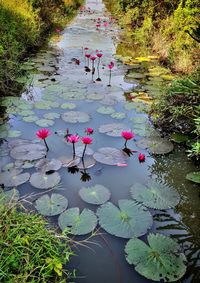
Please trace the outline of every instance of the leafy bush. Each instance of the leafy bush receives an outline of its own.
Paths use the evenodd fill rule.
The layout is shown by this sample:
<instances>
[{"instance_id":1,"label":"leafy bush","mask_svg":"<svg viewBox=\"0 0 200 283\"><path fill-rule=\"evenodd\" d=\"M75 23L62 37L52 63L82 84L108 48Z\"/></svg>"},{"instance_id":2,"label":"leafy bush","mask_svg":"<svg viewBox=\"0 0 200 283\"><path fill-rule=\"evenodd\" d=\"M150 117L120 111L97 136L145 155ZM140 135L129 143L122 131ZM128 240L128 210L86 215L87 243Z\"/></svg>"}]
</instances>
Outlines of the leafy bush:
<instances>
[{"instance_id":1,"label":"leafy bush","mask_svg":"<svg viewBox=\"0 0 200 283\"><path fill-rule=\"evenodd\" d=\"M65 279L69 274L68 270L64 270L64 266L69 262L69 259L72 254L68 242L57 235L54 230L47 229L47 223L41 216L23 211L19 211L14 207L0 205L0 211L1 215L0 224L0 247L1 251L0 262L0 282L5 283L30 283L49 282L62 283L66 282L62 275L65 274Z\"/></svg>"}]
</instances>

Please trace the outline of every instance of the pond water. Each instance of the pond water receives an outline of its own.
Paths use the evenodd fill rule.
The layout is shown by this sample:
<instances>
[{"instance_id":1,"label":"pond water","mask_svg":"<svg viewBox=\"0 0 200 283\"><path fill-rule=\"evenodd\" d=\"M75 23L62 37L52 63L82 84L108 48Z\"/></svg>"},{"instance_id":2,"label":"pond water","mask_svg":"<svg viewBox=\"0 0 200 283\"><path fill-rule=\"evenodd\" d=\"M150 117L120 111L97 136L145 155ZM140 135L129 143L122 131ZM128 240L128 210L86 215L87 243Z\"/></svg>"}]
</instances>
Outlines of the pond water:
<instances>
[{"instance_id":1,"label":"pond water","mask_svg":"<svg viewBox=\"0 0 200 283\"><path fill-rule=\"evenodd\" d=\"M149 209L153 219L153 223L148 231L142 233L140 239L146 242L148 233L160 233L173 236L180 244L187 257L187 271L184 277L176 282L199 282L200 278L199 266L200 250L200 219L199 190L198 185L185 179L186 174L196 169L192 162L188 160L184 151L177 146L171 151L171 143L165 143L158 132L153 128L146 112L149 107L148 92L152 96L159 91L162 85L167 83L171 75L167 73L155 74L159 67L155 58L139 58L134 60L135 64L131 66L122 62L129 60L116 55L117 40L120 31L115 23L109 19L109 15L101 1L86 1L86 6L63 32L55 38L47 48L41 50L36 56L25 63L23 68L30 71L29 82L27 86L27 91L22 94L21 98L7 98L2 101L5 113L2 118L1 133L1 170L11 172L5 177L4 172L1 176L7 183L6 190L12 189L15 183L9 183L7 179L11 178L16 180L21 173L16 168L26 167L22 170L31 174L39 171L35 168L35 162L25 162L27 158L23 157L24 163L19 162L20 158L15 158L19 152L25 156L29 153L26 148L18 149L13 153L13 148L19 146L18 139L36 140L36 131L44 127L50 129L51 135L46 139L50 150L46 157L51 160L53 158L63 160L72 158L72 145L65 142L64 136L68 127L69 132L83 136L86 128L91 126L94 130L92 145L87 146L96 152L103 147L111 147L121 150L124 146L124 141L120 134L121 130L131 129L135 134L135 139L128 142L128 146L134 151L130 158L121 158L116 161L116 153L108 159L114 166L106 165L104 156L104 163L96 162L91 155L86 155L85 164L88 169L81 169L72 175L67 168L62 166L58 171L61 178L59 185L56 181L57 175L50 180L45 179L44 184L51 182L46 188L51 188L54 181L56 185L49 193L55 192L62 195L68 199L68 208L78 207L81 211L86 208L96 212L100 205L89 204L80 197L79 192L81 188L94 186L98 184L105 186L111 193L110 201L118 207L118 201L123 199L132 200L130 188L137 183L145 185L152 179L162 186L168 186L180 194L180 203L173 209ZM72 260L70 267L77 269L77 277L74 281L78 283L128 283L133 282L138 283L153 282L136 272L133 265L129 265L125 257L124 249L128 239L109 234L98 225L96 235L90 238L90 234L74 238L83 244L75 248L76 256ZM36 188L39 182L38 177L34 183L32 176L29 181L17 186L21 197L32 195L27 200L35 205L35 200L48 191ZM100 81L96 81L98 73L96 67L93 79L92 72L86 72L85 66L88 62L83 53L91 53L96 54L96 50L102 51L103 55L101 59L99 70ZM148 150L141 146L140 140L145 138L151 139L151 145ZM111 86L108 86L109 80L109 70L107 66L112 60L115 65L112 71ZM59 216L51 216L48 220L57 225ZM138 157L139 152L146 155L145 162L139 162ZM37 155L40 150L35 149L32 155ZM100 17L101 27L96 26ZM162 155L158 153L163 151L170 153ZM29 175L20 178L29 180ZM146 221L142 217L141 224ZM79 111L74 113L69 111Z\"/></svg>"}]
</instances>

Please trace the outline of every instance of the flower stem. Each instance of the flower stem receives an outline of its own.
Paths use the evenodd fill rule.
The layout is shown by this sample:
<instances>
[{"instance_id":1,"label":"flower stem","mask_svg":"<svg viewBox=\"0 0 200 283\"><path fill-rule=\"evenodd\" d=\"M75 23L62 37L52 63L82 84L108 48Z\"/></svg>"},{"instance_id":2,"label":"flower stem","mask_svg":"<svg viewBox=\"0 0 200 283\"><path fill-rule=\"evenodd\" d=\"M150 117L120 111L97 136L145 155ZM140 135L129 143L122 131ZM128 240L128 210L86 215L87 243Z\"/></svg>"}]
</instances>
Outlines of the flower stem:
<instances>
[{"instance_id":1,"label":"flower stem","mask_svg":"<svg viewBox=\"0 0 200 283\"><path fill-rule=\"evenodd\" d=\"M108 86L111 86L111 69L110 71L109 78L109 82Z\"/></svg>"},{"instance_id":2,"label":"flower stem","mask_svg":"<svg viewBox=\"0 0 200 283\"><path fill-rule=\"evenodd\" d=\"M127 147L127 140L126 140L124 145L125 147L126 149Z\"/></svg>"},{"instance_id":3,"label":"flower stem","mask_svg":"<svg viewBox=\"0 0 200 283\"><path fill-rule=\"evenodd\" d=\"M75 158L75 143L73 141L72 145L73 143L73 161Z\"/></svg>"},{"instance_id":4,"label":"flower stem","mask_svg":"<svg viewBox=\"0 0 200 283\"><path fill-rule=\"evenodd\" d=\"M85 153L87 145L86 143L85 145L82 156L82 160L83 160Z\"/></svg>"},{"instance_id":5,"label":"flower stem","mask_svg":"<svg viewBox=\"0 0 200 283\"><path fill-rule=\"evenodd\" d=\"M45 139L44 140L45 145L48 153L49 149L49 148Z\"/></svg>"}]
</instances>

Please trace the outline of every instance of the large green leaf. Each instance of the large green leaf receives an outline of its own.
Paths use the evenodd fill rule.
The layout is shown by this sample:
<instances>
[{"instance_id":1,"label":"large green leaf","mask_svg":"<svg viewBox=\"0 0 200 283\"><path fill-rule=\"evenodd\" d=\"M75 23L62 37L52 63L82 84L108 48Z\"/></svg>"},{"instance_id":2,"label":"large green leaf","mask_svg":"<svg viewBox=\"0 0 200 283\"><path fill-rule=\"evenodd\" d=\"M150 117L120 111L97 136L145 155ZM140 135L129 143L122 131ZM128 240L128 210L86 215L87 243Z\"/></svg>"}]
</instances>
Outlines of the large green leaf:
<instances>
[{"instance_id":1,"label":"large green leaf","mask_svg":"<svg viewBox=\"0 0 200 283\"><path fill-rule=\"evenodd\" d=\"M105 187L103 185L97 184L95 186L91 187L83 187L79 192L80 197L86 202L89 203L97 205L102 204L106 202L110 199L111 194L109 190Z\"/></svg>"},{"instance_id":2,"label":"large green leaf","mask_svg":"<svg viewBox=\"0 0 200 283\"><path fill-rule=\"evenodd\" d=\"M148 279L161 282L162 280L165 282L173 282L178 280L184 275L186 271L186 267L185 263L186 259L184 255L179 252L179 247L177 243L172 239L170 237L159 234L148 234L148 240L149 246L142 241L138 239L134 238L129 240L125 248L125 251L127 255L126 258L129 264L135 264L135 270L142 275Z\"/></svg>"},{"instance_id":3,"label":"large green leaf","mask_svg":"<svg viewBox=\"0 0 200 283\"><path fill-rule=\"evenodd\" d=\"M36 160L42 158L46 156L46 148L43 144L35 143L32 142L27 140L27 143L25 139L25 142L24 142L17 144L11 149L10 154L12 158L22 160L27 160L31 161L32 160Z\"/></svg>"},{"instance_id":4,"label":"large green leaf","mask_svg":"<svg viewBox=\"0 0 200 283\"><path fill-rule=\"evenodd\" d=\"M200 183L200 171L195 171L197 172L191 172L186 175L186 179L196 183Z\"/></svg>"},{"instance_id":5,"label":"large green leaf","mask_svg":"<svg viewBox=\"0 0 200 283\"><path fill-rule=\"evenodd\" d=\"M148 185L144 185L137 183L132 186L130 190L132 196L134 200L143 204L148 207L156 209L166 209L174 207L179 203L180 199L180 197L178 193L172 188L164 184L151 180L146 184Z\"/></svg>"},{"instance_id":6,"label":"large green leaf","mask_svg":"<svg viewBox=\"0 0 200 283\"><path fill-rule=\"evenodd\" d=\"M55 186L59 183L61 179L60 175L56 172L55 172L51 174L47 174L38 172L39 173L33 173L31 176L30 181L31 185L37 188L42 189L47 189L51 188Z\"/></svg>"},{"instance_id":7,"label":"large green leaf","mask_svg":"<svg viewBox=\"0 0 200 283\"><path fill-rule=\"evenodd\" d=\"M57 215L61 213L66 209L68 205L68 201L65 197L60 194L53 193L50 197L47 193L36 200L36 208L40 214L44 215L45 216L53 216Z\"/></svg>"},{"instance_id":8,"label":"large green leaf","mask_svg":"<svg viewBox=\"0 0 200 283\"><path fill-rule=\"evenodd\" d=\"M150 153L157 154L166 154L172 151L174 147L172 143L169 141L165 139L158 137L147 137L149 138L145 138L138 141L136 143L137 146L143 149L147 149Z\"/></svg>"},{"instance_id":9,"label":"large green leaf","mask_svg":"<svg viewBox=\"0 0 200 283\"><path fill-rule=\"evenodd\" d=\"M93 231L95 228L97 224L97 219L96 215L92 211L88 209L85 209L80 213L78 206L74 208L71 208L67 210L60 215L58 219L58 223L61 229L63 230L67 228L70 228L70 233L74 235L84 235L89 233Z\"/></svg>"},{"instance_id":10,"label":"large green leaf","mask_svg":"<svg viewBox=\"0 0 200 283\"><path fill-rule=\"evenodd\" d=\"M15 187L20 185L28 181L30 177L30 174L28 173L24 173L20 174L21 172L21 170L14 170L14 169L10 171L7 171L0 173L0 183L4 185L6 187Z\"/></svg>"},{"instance_id":11,"label":"large green leaf","mask_svg":"<svg viewBox=\"0 0 200 283\"><path fill-rule=\"evenodd\" d=\"M99 218L99 223L102 228L106 231L111 234L119 237L126 238L138 237L143 235L147 233L147 230L151 227L153 222L152 217L149 211L144 207L131 200L119 200L119 208L110 202L108 202L100 207L97 211L97 214Z\"/></svg>"}]
</instances>

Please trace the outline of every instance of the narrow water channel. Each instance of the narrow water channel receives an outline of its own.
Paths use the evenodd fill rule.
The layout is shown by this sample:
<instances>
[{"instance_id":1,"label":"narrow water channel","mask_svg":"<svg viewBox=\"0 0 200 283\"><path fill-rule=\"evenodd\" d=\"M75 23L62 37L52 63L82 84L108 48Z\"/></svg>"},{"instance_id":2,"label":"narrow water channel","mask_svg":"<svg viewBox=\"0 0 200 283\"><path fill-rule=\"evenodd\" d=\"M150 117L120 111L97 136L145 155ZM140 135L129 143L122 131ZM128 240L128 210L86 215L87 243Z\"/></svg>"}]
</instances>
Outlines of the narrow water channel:
<instances>
[{"instance_id":1,"label":"narrow water channel","mask_svg":"<svg viewBox=\"0 0 200 283\"><path fill-rule=\"evenodd\" d=\"M14 176L20 174L19 170L33 174L39 170L35 168L36 162L21 162L10 153L13 143L20 142L19 139L36 140L36 130L44 127L50 129L51 133L47 140L50 149L47 158L63 160L72 156L72 145L65 142L66 128L72 133L83 136L86 128L91 126L94 130L93 143L88 147L96 152L103 147L123 148L124 142L119 131L131 129L135 134L134 141L129 141L128 146L135 152L126 160L127 166L112 166L96 161L92 158L93 152L89 153L86 161L87 177L84 183L83 170L73 174L65 167L61 167L58 172L61 178L60 183L52 191L68 198L68 208L78 207L82 211L85 207L96 213L99 206L87 203L81 199L79 192L81 188L94 186L100 184L108 188L111 194L110 202L117 206L119 200L124 199L131 200L130 188L137 183L145 185L151 180L174 189L180 196L180 202L174 209L160 210L148 209L153 217L153 226L140 239L146 241L148 232L159 233L173 236L180 244L188 259L186 275L177 282L191 282L196 283L200 281L199 265L200 255L200 222L199 189L197 185L185 179L186 174L195 170L195 166L188 160L184 150L176 146L167 154L152 154L146 149L139 146L138 141L145 138L161 138L159 133L153 127L145 111L149 106L147 102L130 97L130 93L145 93L159 91L159 85L169 77L158 78L152 77L147 71L159 65L156 60L139 60L135 67L124 64L116 54L117 42L119 35L119 29L106 10L102 1L86 1L86 6L62 33L53 39L47 48L41 50L36 57L30 59L24 66L30 73L27 89L20 98L5 98L2 102L5 108L5 117L1 117L4 122L1 126L1 172L16 170ZM134 270L134 266L127 263L124 250L126 244L128 240L109 234L98 225L96 235L87 239L83 246L78 245L74 250L76 255L72 260L70 268L76 268L77 278L70 281L78 283L143 283L154 282L142 276ZM100 62L99 75L101 81L95 81L98 77L97 67L93 78L91 71L87 73L85 53L96 54L97 49L103 54ZM34 187L32 182L28 181L16 187L21 196L36 195L28 199L33 202L46 191ZM112 61L115 65L112 71L111 86L108 86L109 80L109 70L106 66ZM138 158L138 153L143 153L146 157L145 162L139 163ZM58 224L58 216L48 217L51 223ZM75 240L82 241L89 235L82 237L76 237ZM166 150L166 145L158 150ZM102 24L97 27L98 21Z\"/></svg>"}]
</instances>

